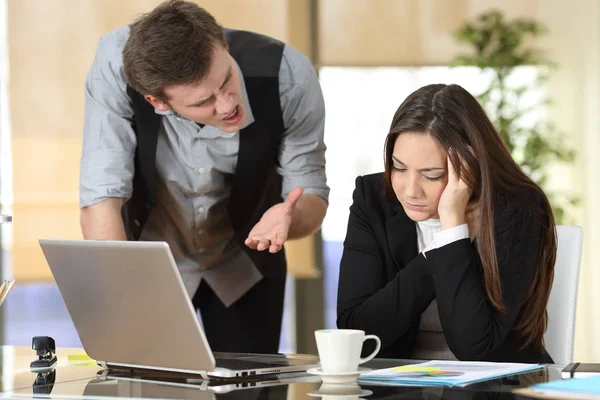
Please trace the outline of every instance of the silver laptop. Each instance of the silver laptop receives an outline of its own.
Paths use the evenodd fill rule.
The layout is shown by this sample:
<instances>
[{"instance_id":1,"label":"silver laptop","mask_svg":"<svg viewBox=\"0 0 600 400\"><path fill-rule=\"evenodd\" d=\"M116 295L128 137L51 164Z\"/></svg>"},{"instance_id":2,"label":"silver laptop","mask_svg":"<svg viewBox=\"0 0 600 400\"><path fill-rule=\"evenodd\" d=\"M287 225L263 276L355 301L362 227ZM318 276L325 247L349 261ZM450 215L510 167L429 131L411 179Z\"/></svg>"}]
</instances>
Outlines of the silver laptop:
<instances>
[{"instance_id":1,"label":"silver laptop","mask_svg":"<svg viewBox=\"0 0 600 400\"><path fill-rule=\"evenodd\" d=\"M162 242L98 241L39 239L40 244L86 353L104 368L123 368L196 375L206 379L213 377L222 378L244 378L259 375L303 371L319 365L318 357L307 355L260 355L248 353L213 353L210 348L185 288L168 245Z\"/></svg>"}]
</instances>

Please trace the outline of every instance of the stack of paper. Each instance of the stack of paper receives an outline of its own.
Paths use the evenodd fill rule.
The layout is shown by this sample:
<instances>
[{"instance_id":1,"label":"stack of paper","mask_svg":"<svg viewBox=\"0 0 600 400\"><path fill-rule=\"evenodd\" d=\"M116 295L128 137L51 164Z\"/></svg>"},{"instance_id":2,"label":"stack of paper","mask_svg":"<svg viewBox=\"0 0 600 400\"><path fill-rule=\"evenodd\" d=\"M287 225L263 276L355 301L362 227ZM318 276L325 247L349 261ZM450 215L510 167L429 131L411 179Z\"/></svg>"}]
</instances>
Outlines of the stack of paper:
<instances>
[{"instance_id":1,"label":"stack of paper","mask_svg":"<svg viewBox=\"0 0 600 400\"><path fill-rule=\"evenodd\" d=\"M0 286L0 306L1 306L13 285L15 281L16 280L13 279L9 280L3 280Z\"/></svg>"},{"instance_id":2,"label":"stack of paper","mask_svg":"<svg viewBox=\"0 0 600 400\"><path fill-rule=\"evenodd\" d=\"M499 363L489 362L443 361L431 361L423 363L396 367L371 371L360 375L359 380L372 382L383 381L386 385L391 384L407 386L465 386L472 383L544 368L538 364Z\"/></svg>"},{"instance_id":3,"label":"stack of paper","mask_svg":"<svg viewBox=\"0 0 600 400\"><path fill-rule=\"evenodd\" d=\"M528 397L544 399L600 399L600 376L594 376L582 378L574 378L537 384L526 388L515 389L513 392Z\"/></svg>"}]
</instances>

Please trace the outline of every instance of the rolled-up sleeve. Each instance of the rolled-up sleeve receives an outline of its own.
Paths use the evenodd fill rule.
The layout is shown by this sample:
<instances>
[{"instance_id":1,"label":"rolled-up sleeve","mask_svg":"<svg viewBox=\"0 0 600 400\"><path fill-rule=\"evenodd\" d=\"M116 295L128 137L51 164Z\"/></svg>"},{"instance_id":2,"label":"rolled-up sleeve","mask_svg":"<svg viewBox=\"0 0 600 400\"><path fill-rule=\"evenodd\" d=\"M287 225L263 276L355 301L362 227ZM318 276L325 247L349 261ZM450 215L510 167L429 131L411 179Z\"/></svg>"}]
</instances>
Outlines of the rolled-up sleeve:
<instances>
[{"instance_id":1,"label":"rolled-up sleeve","mask_svg":"<svg viewBox=\"0 0 600 400\"><path fill-rule=\"evenodd\" d=\"M329 189L326 182L325 163L325 155L326 147L324 141L325 108L323 96L315 70L309 59L295 49L289 46L285 46L279 76L282 113L285 131L281 142L278 172L282 177L282 197L286 198L290 191L300 185L306 193L316 195L328 203Z\"/></svg>"},{"instance_id":2,"label":"rolled-up sleeve","mask_svg":"<svg viewBox=\"0 0 600 400\"><path fill-rule=\"evenodd\" d=\"M100 41L95 58L86 78L85 87L85 110L82 152L80 166L80 207L90 206L108 198L129 198L132 192L133 164L136 145L136 140L132 125L133 112L126 91L126 81L123 73L122 50L128 36L129 28L121 28L104 36Z\"/></svg>"}]
</instances>

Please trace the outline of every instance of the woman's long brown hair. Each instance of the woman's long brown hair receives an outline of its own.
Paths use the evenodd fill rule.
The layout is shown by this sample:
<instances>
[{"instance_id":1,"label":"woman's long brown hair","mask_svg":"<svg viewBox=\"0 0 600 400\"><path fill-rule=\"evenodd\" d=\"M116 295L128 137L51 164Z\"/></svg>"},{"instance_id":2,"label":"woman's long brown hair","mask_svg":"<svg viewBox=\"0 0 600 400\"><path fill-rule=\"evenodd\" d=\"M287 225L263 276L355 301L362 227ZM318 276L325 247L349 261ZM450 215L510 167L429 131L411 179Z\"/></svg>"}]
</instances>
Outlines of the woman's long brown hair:
<instances>
[{"instance_id":1,"label":"woman's long brown hair","mask_svg":"<svg viewBox=\"0 0 600 400\"><path fill-rule=\"evenodd\" d=\"M555 223L551 207L542 189L528 177L516 163L491 122L478 102L469 92L457 85L434 84L423 87L409 95L396 112L386 139L384 185L385 191L390 198L397 202L391 183L392 171L392 154L397 137L404 132L431 134L449 152L450 160L454 168L473 193L471 200L476 201L480 216L480 227L476 237L476 244L482 264L485 290L491 305L500 312L505 312L495 244L494 209L494 199L525 191L537 193L542 200L542 214L543 233L538 255L538 260L529 294L520 313L520 317L512 331L517 335L525 339L524 347L531 345L540 352L543 346L543 336L547 326L547 305L553 280L557 246ZM466 168L461 168L461 159Z\"/></svg>"}]
</instances>

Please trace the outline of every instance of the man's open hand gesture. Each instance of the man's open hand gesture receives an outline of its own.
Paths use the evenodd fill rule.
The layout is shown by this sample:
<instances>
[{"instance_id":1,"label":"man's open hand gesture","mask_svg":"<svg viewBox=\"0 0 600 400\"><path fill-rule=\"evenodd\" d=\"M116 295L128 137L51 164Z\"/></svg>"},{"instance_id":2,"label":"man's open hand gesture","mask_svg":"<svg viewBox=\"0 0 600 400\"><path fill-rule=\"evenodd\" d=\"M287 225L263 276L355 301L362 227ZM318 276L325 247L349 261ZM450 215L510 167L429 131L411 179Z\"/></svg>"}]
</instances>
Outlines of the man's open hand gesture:
<instances>
[{"instance_id":1,"label":"man's open hand gesture","mask_svg":"<svg viewBox=\"0 0 600 400\"><path fill-rule=\"evenodd\" d=\"M248 247L261 251L268 249L272 253L278 252L287 239L294 211L298 200L303 195L303 188L297 187L290 192L286 201L275 205L270 208L265 212L260 220L253 228L250 232L245 242Z\"/></svg>"}]
</instances>

